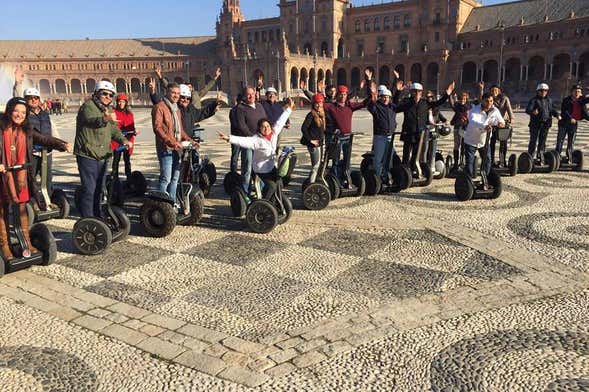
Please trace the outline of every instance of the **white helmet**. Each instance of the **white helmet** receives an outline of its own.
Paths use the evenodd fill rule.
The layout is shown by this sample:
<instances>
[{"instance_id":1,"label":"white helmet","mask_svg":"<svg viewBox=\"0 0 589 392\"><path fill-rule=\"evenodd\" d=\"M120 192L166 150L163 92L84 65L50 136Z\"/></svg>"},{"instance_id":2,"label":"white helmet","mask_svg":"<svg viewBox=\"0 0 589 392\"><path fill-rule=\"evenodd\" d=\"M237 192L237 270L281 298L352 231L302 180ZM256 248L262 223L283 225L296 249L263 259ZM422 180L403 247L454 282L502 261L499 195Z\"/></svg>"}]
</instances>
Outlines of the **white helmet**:
<instances>
[{"instance_id":1,"label":"white helmet","mask_svg":"<svg viewBox=\"0 0 589 392\"><path fill-rule=\"evenodd\" d=\"M385 89L381 91L379 95L382 96L387 96L392 97L393 93L392 95L391 89L390 91L389 89L385 87Z\"/></svg>"},{"instance_id":2,"label":"white helmet","mask_svg":"<svg viewBox=\"0 0 589 392\"><path fill-rule=\"evenodd\" d=\"M277 90L273 87L268 87L266 90L266 94L272 93L276 94L278 93Z\"/></svg>"},{"instance_id":3,"label":"white helmet","mask_svg":"<svg viewBox=\"0 0 589 392\"><path fill-rule=\"evenodd\" d=\"M111 82L103 80L100 80L95 86L95 87L94 91L97 92L101 90L104 90L109 91L113 93L113 95L116 94L116 90L114 86Z\"/></svg>"},{"instance_id":4,"label":"white helmet","mask_svg":"<svg viewBox=\"0 0 589 392\"><path fill-rule=\"evenodd\" d=\"M377 87L377 91L379 95L382 95L382 92L386 90L387 90L387 86L385 85L380 85Z\"/></svg>"},{"instance_id":5,"label":"white helmet","mask_svg":"<svg viewBox=\"0 0 589 392\"><path fill-rule=\"evenodd\" d=\"M544 90L548 91L549 89L549 88L548 84L544 83L541 83L537 85L536 91L543 90Z\"/></svg>"},{"instance_id":6,"label":"white helmet","mask_svg":"<svg viewBox=\"0 0 589 392\"><path fill-rule=\"evenodd\" d=\"M186 97L190 98L192 94L191 93L190 88L185 84L180 84L180 96L182 97Z\"/></svg>"},{"instance_id":7,"label":"white helmet","mask_svg":"<svg viewBox=\"0 0 589 392\"><path fill-rule=\"evenodd\" d=\"M410 86L410 90L419 90L423 91L423 87L422 84L413 82Z\"/></svg>"},{"instance_id":8,"label":"white helmet","mask_svg":"<svg viewBox=\"0 0 589 392\"><path fill-rule=\"evenodd\" d=\"M31 96L40 98L40 91L35 88L28 88L24 90L24 97Z\"/></svg>"}]
</instances>

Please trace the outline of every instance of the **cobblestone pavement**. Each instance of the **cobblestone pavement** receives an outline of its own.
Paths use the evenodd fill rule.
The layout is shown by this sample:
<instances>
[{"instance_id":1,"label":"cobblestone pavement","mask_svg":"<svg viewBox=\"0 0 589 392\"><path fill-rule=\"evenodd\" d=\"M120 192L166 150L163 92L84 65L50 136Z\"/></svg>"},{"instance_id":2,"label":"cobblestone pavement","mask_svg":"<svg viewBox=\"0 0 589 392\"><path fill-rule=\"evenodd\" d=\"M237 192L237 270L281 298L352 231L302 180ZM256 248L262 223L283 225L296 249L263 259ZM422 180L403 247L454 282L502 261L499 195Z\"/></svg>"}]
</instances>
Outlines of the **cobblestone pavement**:
<instances>
[{"instance_id":1,"label":"cobblestone pavement","mask_svg":"<svg viewBox=\"0 0 589 392\"><path fill-rule=\"evenodd\" d=\"M299 189L310 162L305 149L299 148L299 164L288 192L296 208L292 219L266 236L249 233L242 220L232 218L227 197L218 184L206 202L204 221L197 227L179 227L165 240L146 237L137 223L138 199L125 205L134 225L127 241L113 244L104 256L86 257L75 254L70 235L76 217L48 222L58 241L58 262L7 275L0 280L0 382L3 390L142 391L182 390L345 391L371 390L426 391L589 391L589 184L587 172L521 175L504 179L504 193L500 199L458 203L453 197L453 179L440 180L426 188L413 188L398 195L340 199L321 212L303 210ZM148 110L136 110L137 122L143 133L138 137L134 166L153 181L158 173ZM215 131L227 129L226 110L204 123L209 140L202 147L216 165L222 178L228 167L228 145L215 140ZM371 148L371 123L365 111L355 115L354 165L358 167L360 155ZM70 195L78 181L72 156L55 154L56 180ZM512 150L519 152L527 147L526 117L518 113ZM73 114L55 118L65 139L73 140ZM298 146L298 128L305 112L297 111L285 142ZM589 151L589 127L581 126L576 145ZM447 152L452 140L444 139L440 146ZM554 130L547 145L554 146Z\"/></svg>"}]
</instances>

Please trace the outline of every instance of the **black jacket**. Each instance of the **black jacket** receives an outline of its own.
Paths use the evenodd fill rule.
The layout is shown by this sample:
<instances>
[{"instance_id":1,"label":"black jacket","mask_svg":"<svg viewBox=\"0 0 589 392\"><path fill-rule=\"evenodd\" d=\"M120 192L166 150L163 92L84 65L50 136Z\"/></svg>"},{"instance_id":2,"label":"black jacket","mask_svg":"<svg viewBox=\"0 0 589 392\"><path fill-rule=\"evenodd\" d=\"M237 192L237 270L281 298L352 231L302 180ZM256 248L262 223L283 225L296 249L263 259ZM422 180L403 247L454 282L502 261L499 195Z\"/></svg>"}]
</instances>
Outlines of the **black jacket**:
<instances>
[{"instance_id":1,"label":"black jacket","mask_svg":"<svg viewBox=\"0 0 589 392\"><path fill-rule=\"evenodd\" d=\"M415 102L415 98L411 97L406 98L397 106L396 111L404 113L404 119L402 127L401 140L405 142L409 142L414 143L418 141L420 131L426 128L429 122L429 110L442 105L448 100L449 96L445 93L439 100L428 103L425 98L420 99L419 102Z\"/></svg>"},{"instance_id":2,"label":"black jacket","mask_svg":"<svg viewBox=\"0 0 589 392\"><path fill-rule=\"evenodd\" d=\"M526 112L530 117L529 127L533 127L544 126L550 127L552 124L552 117L558 117L559 113L554 108L552 99L549 97L541 98L536 96L530 100L526 108ZM532 113L537 109L539 113L536 116Z\"/></svg>"},{"instance_id":3,"label":"black jacket","mask_svg":"<svg viewBox=\"0 0 589 392\"><path fill-rule=\"evenodd\" d=\"M568 96L563 99L561 106L561 119L558 124L560 126L567 125L571 123L572 114L573 108L573 98L570 96ZM582 119L589 120L589 115L586 109L586 104L589 103L589 97L584 97L582 96L579 100L581 105L581 109Z\"/></svg>"},{"instance_id":4,"label":"black jacket","mask_svg":"<svg viewBox=\"0 0 589 392\"><path fill-rule=\"evenodd\" d=\"M319 127L315 122L311 111L306 116L301 128L302 136L300 141L302 145L311 146L315 146L311 144L311 140L319 140L322 146L324 141L325 128ZM326 124L328 121L327 117L330 115L325 111L326 119Z\"/></svg>"},{"instance_id":5,"label":"black jacket","mask_svg":"<svg viewBox=\"0 0 589 392\"><path fill-rule=\"evenodd\" d=\"M383 104L379 99L374 103L370 100L366 108L373 115L373 134L376 135L390 136L395 131L397 126L396 119L396 105L392 102L387 105Z\"/></svg>"},{"instance_id":6,"label":"black jacket","mask_svg":"<svg viewBox=\"0 0 589 392\"><path fill-rule=\"evenodd\" d=\"M182 122L183 128L188 135L192 136L193 130L199 122L204 120L214 115L217 105L217 101L210 101L202 105L200 109L195 108L191 103L185 108L180 105L178 105L182 118Z\"/></svg>"}]
</instances>

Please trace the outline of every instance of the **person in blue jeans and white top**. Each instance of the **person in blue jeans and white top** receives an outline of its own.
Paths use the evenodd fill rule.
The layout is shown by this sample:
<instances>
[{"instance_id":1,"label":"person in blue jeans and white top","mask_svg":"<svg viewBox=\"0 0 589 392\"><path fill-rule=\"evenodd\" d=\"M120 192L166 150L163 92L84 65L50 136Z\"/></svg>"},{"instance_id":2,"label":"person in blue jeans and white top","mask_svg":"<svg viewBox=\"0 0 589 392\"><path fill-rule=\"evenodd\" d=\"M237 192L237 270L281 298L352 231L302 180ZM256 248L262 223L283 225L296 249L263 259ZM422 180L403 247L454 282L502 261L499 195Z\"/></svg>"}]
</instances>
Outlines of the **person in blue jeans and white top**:
<instances>
[{"instance_id":1,"label":"person in blue jeans and white top","mask_svg":"<svg viewBox=\"0 0 589 392\"><path fill-rule=\"evenodd\" d=\"M278 174L276 164L276 149L278 138L295 107L294 102L288 98L284 112L280 115L273 128L268 119L264 118L258 121L258 133L252 137L231 135L229 136L219 132L219 138L242 148L253 150L252 164L254 173L263 181L264 185L263 197L268 200L275 192L277 188L276 182Z\"/></svg>"},{"instance_id":2,"label":"person in blue jeans and white top","mask_svg":"<svg viewBox=\"0 0 589 392\"><path fill-rule=\"evenodd\" d=\"M492 131L493 127L505 127L505 122L499 110L494 106L493 97L489 92L482 95L481 103L473 107L469 114L469 119L467 127L464 133L465 157L465 164L468 175L472 178L474 177L474 167L475 155L477 151L483 160L485 173L489 174L491 167L491 159L490 148L484 149L487 133Z\"/></svg>"}]
</instances>

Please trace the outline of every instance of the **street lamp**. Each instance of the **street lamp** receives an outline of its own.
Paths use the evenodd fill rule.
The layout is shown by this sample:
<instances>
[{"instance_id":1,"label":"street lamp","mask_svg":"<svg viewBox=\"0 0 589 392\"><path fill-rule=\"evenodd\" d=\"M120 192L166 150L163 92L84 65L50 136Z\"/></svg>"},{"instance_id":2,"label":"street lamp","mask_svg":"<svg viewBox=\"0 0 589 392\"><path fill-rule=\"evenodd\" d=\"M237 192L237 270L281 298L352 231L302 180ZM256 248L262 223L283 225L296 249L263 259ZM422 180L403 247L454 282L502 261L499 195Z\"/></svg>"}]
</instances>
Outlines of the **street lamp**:
<instances>
[{"instance_id":1,"label":"street lamp","mask_svg":"<svg viewBox=\"0 0 589 392\"><path fill-rule=\"evenodd\" d=\"M184 63L186 67L186 84L190 83L190 78L189 74L190 66L190 61L188 60Z\"/></svg>"},{"instance_id":2,"label":"street lamp","mask_svg":"<svg viewBox=\"0 0 589 392\"><path fill-rule=\"evenodd\" d=\"M376 53L376 68L374 78L375 82L380 82L380 72L379 61L380 47L378 43L377 42Z\"/></svg>"},{"instance_id":3,"label":"street lamp","mask_svg":"<svg viewBox=\"0 0 589 392\"><path fill-rule=\"evenodd\" d=\"M315 54L313 56L313 72L314 70L313 79L313 88L312 90L316 91L317 89L317 56L316 51Z\"/></svg>"},{"instance_id":4,"label":"street lamp","mask_svg":"<svg viewBox=\"0 0 589 392\"><path fill-rule=\"evenodd\" d=\"M276 66L277 66L276 70L277 74L277 86L279 97L280 97L282 93L281 88L280 68L280 53L278 49L276 52L276 58L277 62Z\"/></svg>"},{"instance_id":5,"label":"street lamp","mask_svg":"<svg viewBox=\"0 0 589 392\"><path fill-rule=\"evenodd\" d=\"M504 38L504 31L505 27L503 21L501 21L499 26L501 34L500 39L501 37L500 46L500 55L498 67L498 83L497 83L500 88L502 87L503 71L503 59L504 43L505 45Z\"/></svg>"}]
</instances>

